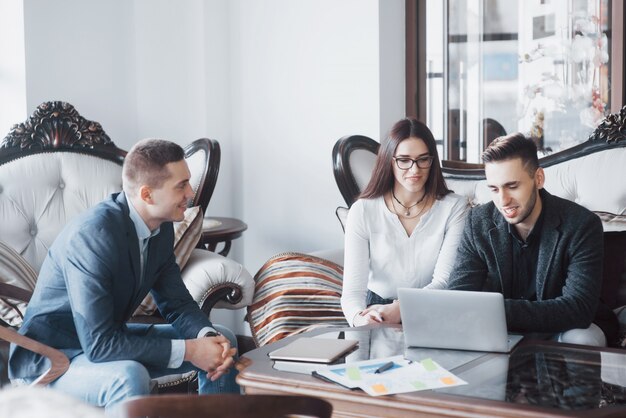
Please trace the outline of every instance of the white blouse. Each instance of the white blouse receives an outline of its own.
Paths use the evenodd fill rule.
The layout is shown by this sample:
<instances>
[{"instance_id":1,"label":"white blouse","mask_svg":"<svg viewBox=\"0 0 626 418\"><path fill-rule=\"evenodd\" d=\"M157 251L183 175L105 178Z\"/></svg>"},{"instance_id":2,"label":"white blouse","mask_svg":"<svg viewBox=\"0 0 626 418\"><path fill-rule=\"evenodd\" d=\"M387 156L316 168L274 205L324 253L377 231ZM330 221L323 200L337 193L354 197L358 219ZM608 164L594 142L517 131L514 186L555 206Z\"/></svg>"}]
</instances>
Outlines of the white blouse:
<instances>
[{"instance_id":1,"label":"white blouse","mask_svg":"<svg viewBox=\"0 0 626 418\"><path fill-rule=\"evenodd\" d=\"M447 287L447 281L453 267L459 242L462 235L468 206L466 198L450 192L442 200L436 200L428 212L422 217L409 237L398 217L388 209L382 196L374 199L360 199L352 205L347 218L345 233L344 275L341 302L343 311L348 322L352 325L355 315L366 307L366 297L368 289L386 299L397 299L397 288L404 287L441 289Z\"/></svg>"}]
</instances>

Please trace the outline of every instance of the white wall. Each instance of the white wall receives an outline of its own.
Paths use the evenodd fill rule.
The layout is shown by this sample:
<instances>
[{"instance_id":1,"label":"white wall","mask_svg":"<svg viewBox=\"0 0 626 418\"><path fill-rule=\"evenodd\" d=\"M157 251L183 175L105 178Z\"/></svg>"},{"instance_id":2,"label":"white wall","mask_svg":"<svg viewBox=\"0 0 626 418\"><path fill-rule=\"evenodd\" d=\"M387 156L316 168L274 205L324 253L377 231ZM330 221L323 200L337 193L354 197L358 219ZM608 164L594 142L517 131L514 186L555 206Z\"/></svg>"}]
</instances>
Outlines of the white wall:
<instances>
[{"instance_id":1,"label":"white wall","mask_svg":"<svg viewBox=\"0 0 626 418\"><path fill-rule=\"evenodd\" d=\"M134 78L133 82L136 107L137 138L156 137L166 138L184 145L200 137L207 137L219 140L222 156L219 179L207 213L217 215L232 216L232 161L232 152L230 106L230 57L228 18L228 2L223 0L185 0L183 8L180 2L171 0L134 0L133 36Z\"/></svg>"},{"instance_id":2,"label":"white wall","mask_svg":"<svg viewBox=\"0 0 626 418\"><path fill-rule=\"evenodd\" d=\"M105 2L94 0L26 0L24 13L26 46L26 77L27 105L18 108L24 115L8 117L13 123L25 119L42 101L61 100L71 102L85 118L99 121L107 133L120 148L129 149L137 140L148 137L163 137L184 145L200 137L218 138L222 149L221 175L209 208L214 214L231 215L231 183L230 108L228 2L224 0L185 0L185 8L173 0L112 0Z\"/></svg>"},{"instance_id":3,"label":"white wall","mask_svg":"<svg viewBox=\"0 0 626 418\"><path fill-rule=\"evenodd\" d=\"M273 254L285 251L311 251L342 246L343 236L333 210L344 203L333 178L331 152L336 139L349 134L363 134L379 139L404 112L404 0L396 0L146 0L56 0L25 0L26 87L28 113L45 100L64 100L74 104L83 116L99 121L118 146L127 149L140 138L158 136L184 144L203 136L218 139L223 150L219 181L209 207L209 214L242 218L250 228L235 242L229 256L241 262L253 274ZM240 321L243 312L232 315L221 311L211 318L241 332L246 328Z\"/></svg>"},{"instance_id":4,"label":"white wall","mask_svg":"<svg viewBox=\"0 0 626 418\"><path fill-rule=\"evenodd\" d=\"M26 66L26 91L28 115L43 101L60 100L71 102L84 117L100 122L107 133L119 147L127 149L136 141L136 117L133 103L134 99L132 79L129 75L133 73L132 48L128 47L132 25L132 3L122 0L99 1L95 0L63 0L59 1L35 0L24 0Z\"/></svg>"},{"instance_id":5,"label":"white wall","mask_svg":"<svg viewBox=\"0 0 626 418\"><path fill-rule=\"evenodd\" d=\"M353 0L276 0L257 2L238 0L233 7L233 68L237 69L233 77L233 134L241 143L241 150L237 158L241 158L241 186L236 207L243 207L242 218L250 225L244 240L244 264L254 273L269 256L284 251L310 251L343 246L343 238L339 224L334 215L335 208L343 203L332 174L331 150L337 138L350 134L362 134L377 138L388 129L388 119L396 120L404 115L404 94L381 94L389 85L394 86L390 91L397 93L397 85L403 85L404 15L395 13L403 1ZM379 30L379 8L394 10L383 15L396 16L400 19L385 28L390 30L382 36ZM383 54L379 42L382 38L394 44ZM381 68L398 80L381 80ZM381 114L385 114L385 127L381 126ZM389 62L380 64L383 55Z\"/></svg>"},{"instance_id":6,"label":"white wall","mask_svg":"<svg viewBox=\"0 0 626 418\"><path fill-rule=\"evenodd\" d=\"M26 119L27 114L26 97L26 84L24 42L24 8L21 0L5 0L0 3L0 139L5 136L13 125Z\"/></svg>"}]
</instances>

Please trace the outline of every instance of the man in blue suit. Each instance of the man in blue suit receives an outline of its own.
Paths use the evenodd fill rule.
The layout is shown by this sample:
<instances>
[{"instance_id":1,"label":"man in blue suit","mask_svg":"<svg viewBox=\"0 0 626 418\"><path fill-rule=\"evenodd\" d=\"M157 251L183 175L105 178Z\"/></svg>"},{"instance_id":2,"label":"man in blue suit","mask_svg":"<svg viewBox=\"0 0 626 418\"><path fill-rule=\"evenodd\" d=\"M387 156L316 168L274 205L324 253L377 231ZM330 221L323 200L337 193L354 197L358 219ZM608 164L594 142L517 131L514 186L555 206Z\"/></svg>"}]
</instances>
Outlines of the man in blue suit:
<instances>
[{"instance_id":1,"label":"man in blue suit","mask_svg":"<svg viewBox=\"0 0 626 418\"><path fill-rule=\"evenodd\" d=\"M617 335L617 320L611 310L600 301L603 254L603 229L599 217L578 204L552 195L543 189L545 178L544 170L539 166L536 145L521 134L512 134L495 139L483 153L487 185L492 193L492 202L473 208L468 215L455 266L449 278L448 287L452 289L497 292L504 294L507 325L510 331L526 333L537 332L555 334L555 338L563 342L601 346L612 343Z\"/></svg>"},{"instance_id":2,"label":"man in blue suit","mask_svg":"<svg viewBox=\"0 0 626 418\"><path fill-rule=\"evenodd\" d=\"M161 140L144 140L136 144L125 158L123 169L123 192L113 195L68 224L53 243L41 268L36 287L19 332L62 351L70 358L71 363L68 371L49 386L108 409L127 397L149 393L151 378L199 369L199 389L201 393L240 392L234 381L233 359L236 341L231 332L222 327L214 326L194 301L183 283L173 250L174 235L172 221L181 221L193 192L189 183L190 175L182 148L176 144ZM12 345L9 366L11 379L31 382L41 375L49 366L45 357ZM169 324L160 325L126 324L129 319L148 292L152 293L160 312Z\"/></svg>"}]
</instances>

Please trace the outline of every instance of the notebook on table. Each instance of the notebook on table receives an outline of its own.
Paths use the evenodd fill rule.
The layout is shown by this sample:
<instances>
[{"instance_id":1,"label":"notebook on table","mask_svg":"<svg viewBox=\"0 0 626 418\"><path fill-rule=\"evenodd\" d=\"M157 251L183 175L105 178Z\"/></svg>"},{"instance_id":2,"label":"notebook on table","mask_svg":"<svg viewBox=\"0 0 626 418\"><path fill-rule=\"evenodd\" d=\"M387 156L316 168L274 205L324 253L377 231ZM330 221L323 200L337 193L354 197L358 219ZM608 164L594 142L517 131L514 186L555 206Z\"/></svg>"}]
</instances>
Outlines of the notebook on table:
<instances>
[{"instance_id":1,"label":"notebook on table","mask_svg":"<svg viewBox=\"0 0 626 418\"><path fill-rule=\"evenodd\" d=\"M271 360L279 360L318 363L327 364L335 361L347 353L353 350L358 344L357 340L339 339L313 338L301 337L285 346L268 353Z\"/></svg>"},{"instance_id":2,"label":"notebook on table","mask_svg":"<svg viewBox=\"0 0 626 418\"><path fill-rule=\"evenodd\" d=\"M405 342L408 347L420 347L506 353L510 352L524 336L507 333L507 329L503 295L499 293L453 290L440 290L405 288L399 288L398 292Z\"/></svg>"}]
</instances>

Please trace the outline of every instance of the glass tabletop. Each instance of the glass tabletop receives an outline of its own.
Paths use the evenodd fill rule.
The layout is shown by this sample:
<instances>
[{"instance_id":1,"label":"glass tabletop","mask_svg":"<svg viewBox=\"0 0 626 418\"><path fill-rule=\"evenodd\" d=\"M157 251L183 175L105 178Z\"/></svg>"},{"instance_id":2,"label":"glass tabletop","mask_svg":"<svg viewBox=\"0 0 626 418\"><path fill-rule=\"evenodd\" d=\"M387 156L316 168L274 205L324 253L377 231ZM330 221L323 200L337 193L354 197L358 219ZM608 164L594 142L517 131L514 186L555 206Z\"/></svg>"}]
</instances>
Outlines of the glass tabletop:
<instances>
[{"instance_id":1,"label":"glass tabletop","mask_svg":"<svg viewBox=\"0 0 626 418\"><path fill-rule=\"evenodd\" d=\"M616 405L626 405L626 355L621 354L539 344L519 347L510 355L492 355L482 363L465 371L458 372L458 376L468 382L467 386L440 390L446 393L568 410L584 410Z\"/></svg>"},{"instance_id":2,"label":"glass tabletop","mask_svg":"<svg viewBox=\"0 0 626 418\"><path fill-rule=\"evenodd\" d=\"M430 358L468 383L467 385L438 389L433 392L565 410L585 410L617 405L626 405L626 354L592 350L559 344L521 344L510 354L504 354L438 349L405 348L402 328L355 329L325 332L314 338L338 338L353 339L359 342L358 348L333 364L388 357L404 353L405 358L417 361ZM308 374L320 366L303 363L275 362L274 369Z\"/></svg>"}]
</instances>

